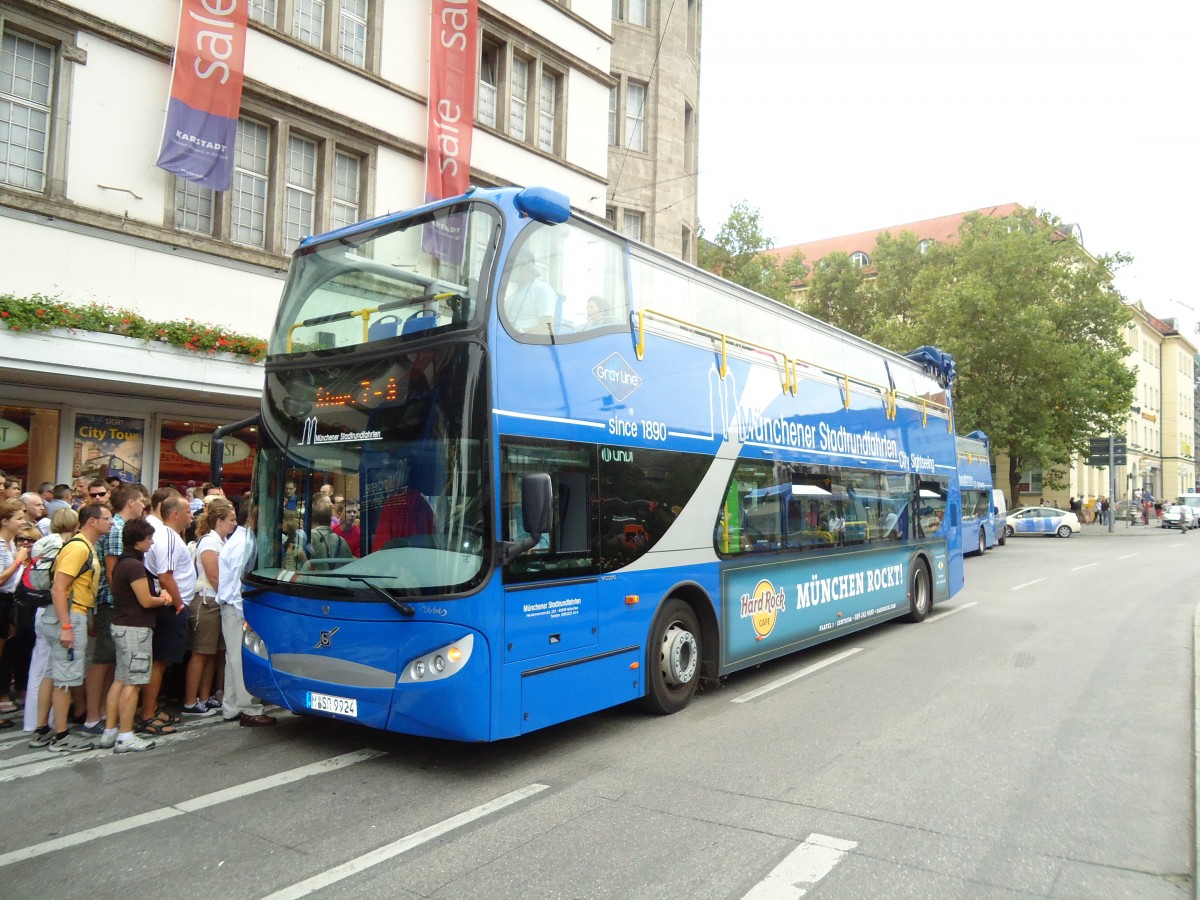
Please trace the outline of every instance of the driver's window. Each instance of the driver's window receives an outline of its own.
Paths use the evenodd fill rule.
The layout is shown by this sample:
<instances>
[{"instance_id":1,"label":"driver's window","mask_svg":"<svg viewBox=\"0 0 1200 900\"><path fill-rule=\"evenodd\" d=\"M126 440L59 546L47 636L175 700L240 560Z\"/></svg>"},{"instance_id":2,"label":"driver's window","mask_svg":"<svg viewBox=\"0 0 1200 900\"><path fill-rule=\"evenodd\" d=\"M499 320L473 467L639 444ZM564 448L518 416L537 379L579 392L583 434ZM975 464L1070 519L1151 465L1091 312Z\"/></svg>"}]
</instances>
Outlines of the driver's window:
<instances>
[{"instance_id":1,"label":"driver's window","mask_svg":"<svg viewBox=\"0 0 1200 900\"><path fill-rule=\"evenodd\" d=\"M595 543L595 514L596 448L549 441L503 439L501 448L500 497L500 539L505 542L518 542L530 536L523 529L521 486L525 474L546 473L550 475L553 487L553 513L550 533L542 535L534 546L508 563L504 571L504 582L509 583L598 574Z\"/></svg>"}]
</instances>

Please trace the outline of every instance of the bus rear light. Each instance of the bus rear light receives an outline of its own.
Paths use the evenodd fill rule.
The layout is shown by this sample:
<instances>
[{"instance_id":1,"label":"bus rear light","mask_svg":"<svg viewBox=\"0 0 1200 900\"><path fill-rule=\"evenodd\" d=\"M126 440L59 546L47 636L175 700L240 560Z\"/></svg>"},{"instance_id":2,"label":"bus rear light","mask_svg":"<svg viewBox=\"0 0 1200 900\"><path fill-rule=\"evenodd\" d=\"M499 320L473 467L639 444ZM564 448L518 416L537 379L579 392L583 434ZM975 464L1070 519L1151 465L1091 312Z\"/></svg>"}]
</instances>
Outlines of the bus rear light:
<instances>
[{"instance_id":1,"label":"bus rear light","mask_svg":"<svg viewBox=\"0 0 1200 900\"><path fill-rule=\"evenodd\" d=\"M469 634L453 643L437 649L409 661L405 666L398 680L399 684L414 684L435 681L450 677L462 669L470 658L473 647L474 636Z\"/></svg>"},{"instance_id":2,"label":"bus rear light","mask_svg":"<svg viewBox=\"0 0 1200 900\"><path fill-rule=\"evenodd\" d=\"M640 601L640 595L633 594L635 595L626 595L625 600L625 604L630 606L638 604Z\"/></svg>"}]
</instances>

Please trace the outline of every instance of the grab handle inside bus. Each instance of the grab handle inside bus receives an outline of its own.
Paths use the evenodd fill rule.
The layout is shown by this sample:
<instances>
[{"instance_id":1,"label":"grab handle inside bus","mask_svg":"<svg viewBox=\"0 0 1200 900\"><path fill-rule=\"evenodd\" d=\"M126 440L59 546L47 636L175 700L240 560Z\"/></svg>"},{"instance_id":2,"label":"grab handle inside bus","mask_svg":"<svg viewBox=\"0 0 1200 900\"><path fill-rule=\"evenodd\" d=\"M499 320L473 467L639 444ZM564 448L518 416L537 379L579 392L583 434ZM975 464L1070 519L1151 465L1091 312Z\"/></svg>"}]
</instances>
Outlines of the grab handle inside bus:
<instances>
[{"instance_id":1,"label":"grab handle inside bus","mask_svg":"<svg viewBox=\"0 0 1200 900\"><path fill-rule=\"evenodd\" d=\"M224 437L239 430L259 425L260 416L256 415L245 420L232 424L221 426L214 430L210 443L210 482L215 487L220 487L222 483L222 476L224 449Z\"/></svg>"},{"instance_id":2,"label":"grab handle inside bus","mask_svg":"<svg viewBox=\"0 0 1200 900\"><path fill-rule=\"evenodd\" d=\"M501 542L497 549L497 564L502 566L534 547L540 542L543 534L549 532L552 520L553 489L550 475L546 473L530 473L523 477L521 486L522 528L528 535L521 540Z\"/></svg>"}]
</instances>

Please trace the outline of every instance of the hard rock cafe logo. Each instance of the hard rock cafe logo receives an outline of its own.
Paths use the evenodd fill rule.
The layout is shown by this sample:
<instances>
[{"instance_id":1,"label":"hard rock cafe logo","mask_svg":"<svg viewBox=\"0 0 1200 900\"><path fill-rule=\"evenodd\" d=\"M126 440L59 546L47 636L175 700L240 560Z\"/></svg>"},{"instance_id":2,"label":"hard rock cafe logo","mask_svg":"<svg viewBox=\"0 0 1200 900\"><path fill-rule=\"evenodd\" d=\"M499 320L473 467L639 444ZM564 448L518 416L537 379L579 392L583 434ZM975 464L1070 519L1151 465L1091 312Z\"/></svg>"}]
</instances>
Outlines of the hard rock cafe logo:
<instances>
[{"instance_id":1,"label":"hard rock cafe logo","mask_svg":"<svg viewBox=\"0 0 1200 900\"><path fill-rule=\"evenodd\" d=\"M776 590L771 581L764 579L758 582L752 593L743 594L740 599L740 618L751 618L756 635L756 640L763 640L772 633L779 614L786 611L786 591L782 588Z\"/></svg>"}]
</instances>

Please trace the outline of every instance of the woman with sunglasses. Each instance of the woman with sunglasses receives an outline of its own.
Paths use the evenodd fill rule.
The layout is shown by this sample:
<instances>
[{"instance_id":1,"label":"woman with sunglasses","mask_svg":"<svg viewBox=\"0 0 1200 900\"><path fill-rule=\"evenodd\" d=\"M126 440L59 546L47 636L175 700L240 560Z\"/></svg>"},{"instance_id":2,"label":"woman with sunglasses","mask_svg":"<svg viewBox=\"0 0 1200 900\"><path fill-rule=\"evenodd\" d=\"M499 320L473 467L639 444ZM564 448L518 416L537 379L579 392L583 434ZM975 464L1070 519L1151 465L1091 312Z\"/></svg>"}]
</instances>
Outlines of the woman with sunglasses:
<instances>
[{"instance_id":1,"label":"woman with sunglasses","mask_svg":"<svg viewBox=\"0 0 1200 900\"><path fill-rule=\"evenodd\" d=\"M12 614L14 602L14 593L23 567L30 555L30 546L15 542L16 534L26 526L25 505L19 499L14 497L0 500L0 656L3 656L6 645L12 631ZM0 729L13 728L11 720L6 717L0 720ZM9 685L0 685L0 694L8 694ZM12 706L10 698L7 705Z\"/></svg>"},{"instance_id":2,"label":"woman with sunglasses","mask_svg":"<svg viewBox=\"0 0 1200 900\"><path fill-rule=\"evenodd\" d=\"M17 712L26 700L27 676L35 639L32 609L14 601L12 616L12 626L6 647L0 659L0 715ZM14 543L18 549L28 549L31 554L18 573L18 583L36 557L32 547L43 537L36 526L27 524L14 536Z\"/></svg>"}]
</instances>

